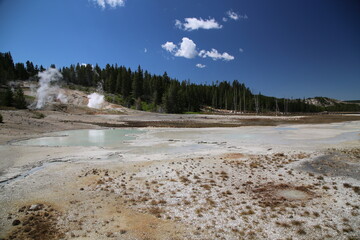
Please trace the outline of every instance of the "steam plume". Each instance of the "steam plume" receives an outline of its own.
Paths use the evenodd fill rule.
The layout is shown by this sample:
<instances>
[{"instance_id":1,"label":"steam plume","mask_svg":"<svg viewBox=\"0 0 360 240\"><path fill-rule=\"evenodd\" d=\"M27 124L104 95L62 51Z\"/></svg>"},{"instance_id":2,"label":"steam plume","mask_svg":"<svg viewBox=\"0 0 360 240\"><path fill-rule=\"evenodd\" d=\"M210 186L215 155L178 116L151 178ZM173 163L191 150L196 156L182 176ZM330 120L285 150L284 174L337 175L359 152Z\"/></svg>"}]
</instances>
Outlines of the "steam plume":
<instances>
[{"instance_id":1,"label":"steam plume","mask_svg":"<svg viewBox=\"0 0 360 240\"><path fill-rule=\"evenodd\" d=\"M66 95L60 92L60 88L55 84L62 79L62 75L57 69L53 68L50 68L45 71L41 72L38 73L39 81L39 87L36 94L37 100L36 108L39 109L44 107L48 102L52 102L56 99L63 103L66 103L67 101Z\"/></svg>"},{"instance_id":2,"label":"steam plume","mask_svg":"<svg viewBox=\"0 0 360 240\"><path fill-rule=\"evenodd\" d=\"M104 101L104 95L102 95L97 93L93 93L87 96L89 100L88 104L87 106L91 108L94 108L99 109L103 107Z\"/></svg>"}]
</instances>

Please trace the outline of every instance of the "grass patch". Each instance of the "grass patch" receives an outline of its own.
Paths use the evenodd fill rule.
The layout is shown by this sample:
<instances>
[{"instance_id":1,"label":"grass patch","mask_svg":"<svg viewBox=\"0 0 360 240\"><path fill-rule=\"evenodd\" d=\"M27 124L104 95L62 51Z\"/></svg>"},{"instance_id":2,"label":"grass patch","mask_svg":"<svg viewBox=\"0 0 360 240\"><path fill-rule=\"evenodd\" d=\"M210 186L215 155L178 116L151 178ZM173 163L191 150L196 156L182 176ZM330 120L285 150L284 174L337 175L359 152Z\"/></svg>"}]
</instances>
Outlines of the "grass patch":
<instances>
[{"instance_id":1,"label":"grass patch","mask_svg":"<svg viewBox=\"0 0 360 240\"><path fill-rule=\"evenodd\" d=\"M46 117L43 113L35 111L32 111L33 116L31 117L37 119L42 119Z\"/></svg>"},{"instance_id":2,"label":"grass patch","mask_svg":"<svg viewBox=\"0 0 360 240\"><path fill-rule=\"evenodd\" d=\"M153 207L149 209L149 213L156 216L156 217L161 218L161 214L163 213L163 210L158 207Z\"/></svg>"},{"instance_id":3,"label":"grass patch","mask_svg":"<svg viewBox=\"0 0 360 240\"><path fill-rule=\"evenodd\" d=\"M306 235L307 234L305 230L304 229L300 229L296 232L300 235Z\"/></svg>"}]
</instances>

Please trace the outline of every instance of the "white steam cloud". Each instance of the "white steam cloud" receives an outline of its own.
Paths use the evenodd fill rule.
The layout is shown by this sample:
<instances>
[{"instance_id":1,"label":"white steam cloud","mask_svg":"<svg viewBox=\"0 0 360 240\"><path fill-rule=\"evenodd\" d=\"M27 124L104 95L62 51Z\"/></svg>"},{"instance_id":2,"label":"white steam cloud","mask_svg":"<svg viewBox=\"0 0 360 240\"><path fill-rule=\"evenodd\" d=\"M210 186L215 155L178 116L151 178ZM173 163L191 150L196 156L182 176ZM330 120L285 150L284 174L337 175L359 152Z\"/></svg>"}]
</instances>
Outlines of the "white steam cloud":
<instances>
[{"instance_id":1,"label":"white steam cloud","mask_svg":"<svg viewBox=\"0 0 360 240\"><path fill-rule=\"evenodd\" d=\"M59 102L63 103L67 103L67 98L65 94L61 92L60 87L56 84L62 79L62 75L57 69L53 68L50 68L46 70L38 73L39 81L39 88L37 89L36 96L37 100L36 107L38 109L43 108L47 103L52 102L55 100L61 101Z\"/></svg>"},{"instance_id":2,"label":"white steam cloud","mask_svg":"<svg viewBox=\"0 0 360 240\"><path fill-rule=\"evenodd\" d=\"M102 90L103 88L101 83L99 83L97 88L96 92L93 93L87 96L88 98L88 102L87 106L90 108L100 109L103 108L105 103L104 96L104 95L100 93L104 92Z\"/></svg>"},{"instance_id":3,"label":"white steam cloud","mask_svg":"<svg viewBox=\"0 0 360 240\"><path fill-rule=\"evenodd\" d=\"M105 102L104 97L105 96L97 93L93 93L87 96L89 100L88 104L87 106L91 108L100 109L102 108Z\"/></svg>"}]
</instances>

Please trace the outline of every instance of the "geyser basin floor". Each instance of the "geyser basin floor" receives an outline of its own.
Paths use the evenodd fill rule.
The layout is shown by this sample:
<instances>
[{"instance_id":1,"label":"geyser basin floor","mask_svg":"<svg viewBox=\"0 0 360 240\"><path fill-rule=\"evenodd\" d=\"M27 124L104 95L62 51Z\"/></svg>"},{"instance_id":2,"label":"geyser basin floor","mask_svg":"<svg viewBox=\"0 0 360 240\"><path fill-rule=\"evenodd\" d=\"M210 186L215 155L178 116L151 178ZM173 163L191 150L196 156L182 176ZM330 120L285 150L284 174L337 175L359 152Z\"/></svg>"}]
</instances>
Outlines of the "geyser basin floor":
<instances>
[{"instance_id":1,"label":"geyser basin floor","mask_svg":"<svg viewBox=\"0 0 360 240\"><path fill-rule=\"evenodd\" d=\"M0 186L0 238L8 238L9 234L16 239L30 237L37 225L27 226L23 224L29 217L38 214L43 217L48 209L53 209L52 220L41 219L64 239L101 239L109 237L116 239L284 239L352 239L360 234L359 189L360 181L345 175L323 175L320 171L308 173L298 167L304 162L311 161L314 156L323 155L327 148L346 148L346 150L333 150L342 153L344 157L332 161L347 162L351 156L351 166L360 165L359 132L359 122L351 122L343 124L286 126L282 127L259 127L200 129L142 129L135 133L130 129L121 129L120 135L112 135L111 129L102 130L94 135L101 135L97 139L104 140L102 147L91 146L88 130L64 137L63 147L53 147L61 144L57 142L50 146L50 140L62 137L44 138L48 147L32 146L34 139L0 147L1 156L6 160L0 163L2 174L13 168L24 171L55 160L57 164L49 164L27 176ZM33 212L28 209L33 204L44 204L45 209ZM83 140L69 145L75 135ZM15 219L20 221L19 226L11 226ZM42 239L50 239L51 235L43 233Z\"/></svg>"}]
</instances>

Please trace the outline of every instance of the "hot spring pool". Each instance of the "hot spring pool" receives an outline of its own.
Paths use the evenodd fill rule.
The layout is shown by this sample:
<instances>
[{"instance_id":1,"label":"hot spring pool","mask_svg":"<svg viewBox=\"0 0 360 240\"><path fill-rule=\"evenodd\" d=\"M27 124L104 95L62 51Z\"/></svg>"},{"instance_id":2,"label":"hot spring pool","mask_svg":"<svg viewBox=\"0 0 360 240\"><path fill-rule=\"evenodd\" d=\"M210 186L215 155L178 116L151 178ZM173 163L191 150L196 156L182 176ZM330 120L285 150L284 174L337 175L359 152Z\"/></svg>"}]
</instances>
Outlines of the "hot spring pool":
<instances>
[{"instance_id":1,"label":"hot spring pool","mask_svg":"<svg viewBox=\"0 0 360 240\"><path fill-rule=\"evenodd\" d=\"M56 133L55 132L55 136L47 137L36 138L22 141L15 143L20 145L41 146L82 146L86 147L90 146L109 147L114 147L122 145L127 141L136 139L136 135L137 136L145 131L137 129L90 129L80 130L64 131Z\"/></svg>"},{"instance_id":2,"label":"hot spring pool","mask_svg":"<svg viewBox=\"0 0 360 240\"><path fill-rule=\"evenodd\" d=\"M281 149L285 148L293 150L313 149L333 147L346 142L360 143L360 121L353 122L329 124L307 125L296 125L276 127L248 127L226 128L146 128L138 129L134 128L83 130L66 131L55 133L50 136L31 139L14 143L15 145L62 147L78 146L85 147L104 147L123 151L127 153L152 155L183 154L187 154L213 152L223 152L233 149L236 151L249 152L260 151L265 152L269 149L277 148Z\"/></svg>"}]
</instances>

